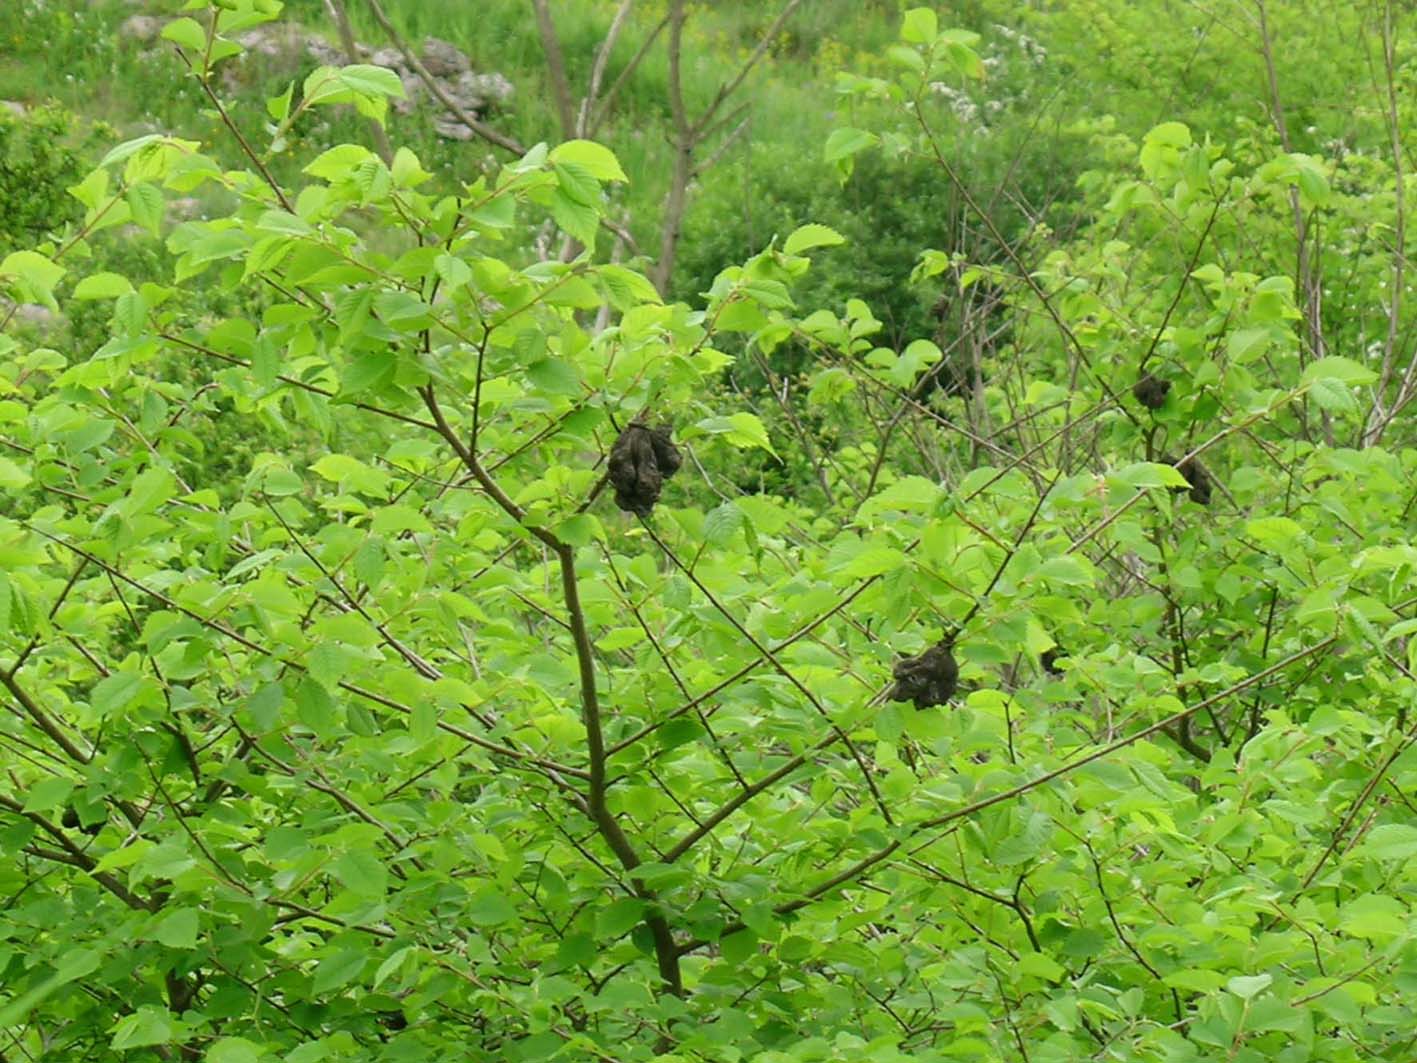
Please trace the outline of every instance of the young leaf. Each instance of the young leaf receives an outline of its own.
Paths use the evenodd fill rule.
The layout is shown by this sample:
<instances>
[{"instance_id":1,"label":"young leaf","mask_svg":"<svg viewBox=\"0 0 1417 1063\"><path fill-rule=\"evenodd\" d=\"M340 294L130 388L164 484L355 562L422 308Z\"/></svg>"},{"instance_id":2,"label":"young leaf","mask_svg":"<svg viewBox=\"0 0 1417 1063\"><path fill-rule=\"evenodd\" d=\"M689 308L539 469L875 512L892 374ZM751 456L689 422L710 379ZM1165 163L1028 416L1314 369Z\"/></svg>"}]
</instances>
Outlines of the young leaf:
<instances>
[{"instance_id":1,"label":"young leaf","mask_svg":"<svg viewBox=\"0 0 1417 1063\"><path fill-rule=\"evenodd\" d=\"M628 178L613 152L602 145L588 140L569 140L551 149L548 157L555 164L573 163L582 167L595 178L602 181L627 182Z\"/></svg>"},{"instance_id":2,"label":"young leaf","mask_svg":"<svg viewBox=\"0 0 1417 1063\"><path fill-rule=\"evenodd\" d=\"M813 223L809 223L800 227L789 235L783 246L784 252L791 255L799 254L803 251L817 247L839 245L845 243L845 237L827 226Z\"/></svg>"}]
</instances>

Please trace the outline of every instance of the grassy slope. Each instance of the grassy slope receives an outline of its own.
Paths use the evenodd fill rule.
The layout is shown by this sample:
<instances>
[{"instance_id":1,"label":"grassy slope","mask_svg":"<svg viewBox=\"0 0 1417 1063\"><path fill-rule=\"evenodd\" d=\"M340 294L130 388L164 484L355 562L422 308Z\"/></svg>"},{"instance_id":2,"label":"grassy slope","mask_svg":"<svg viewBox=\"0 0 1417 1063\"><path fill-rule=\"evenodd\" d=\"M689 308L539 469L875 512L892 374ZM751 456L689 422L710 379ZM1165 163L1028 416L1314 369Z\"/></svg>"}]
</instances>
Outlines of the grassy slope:
<instances>
[{"instance_id":1,"label":"grassy slope","mask_svg":"<svg viewBox=\"0 0 1417 1063\"><path fill-rule=\"evenodd\" d=\"M164 48L148 52L117 36L116 28L134 9L120 0L98 0L94 3L17 0L0 8L0 97L32 103L54 100L90 119L112 123L123 135L158 128L195 136L230 151L225 136L174 54ZM783 33L742 93L753 112L752 137L794 155L817 157L832 120L822 97L830 69L883 45L894 33L894 4L815 0L789 33ZM385 7L412 42L432 34L454 42L471 56L476 69L503 72L518 88L512 109L495 119L497 125L526 144L558 136L537 30L527 0L492 0L474 5L428 4L415 0L386 0ZM632 180L627 207L641 234L652 233L668 170L667 62L662 47L656 47L618 94L615 113L600 136L615 148ZM770 4L727 4L694 8L686 41L685 89L691 111L702 107L751 48L775 11ZM482 166L491 149L479 142L455 143L435 137L427 107L412 116L390 118L390 138L414 149L431 170L455 177ZM555 4L557 23L573 86L585 86L594 54L617 5L611 3ZM260 145L261 98L279 92L289 71L261 69L259 62L247 77L254 81L233 103L233 112ZM607 72L607 84L617 76L661 13L643 4L624 33ZM290 0L284 17L321 29L334 40L320 0ZM365 7L356 0L348 4L357 39L377 47L387 43ZM368 139L363 129L349 119L333 119L333 127L307 130L311 137Z\"/></svg>"},{"instance_id":2,"label":"grassy slope","mask_svg":"<svg viewBox=\"0 0 1417 1063\"><path fill-rule=\"evenodd\" d=\"M958 166L977 191L1010 185L995 202L1022 204L1016 224L1040 204L1068 204L1077 172L1101 161L1102 149L1088 139L1103 114L1116 116L1116 130L1136 141L1154 122L1176 118L1223 140L1251 129L1268 136L1267 85L1253 22L1233 0L1073 0L1060 4L1019 5L1009 0L957 0L941 19L986 31L985 51L1001 61L981 93L1007 104L986 138L961 128L955 144ZM805 220L826 221L855 238L818 295L831 303L845 290L867 296L885 320L900 319L902 335L920 331L929 293L901 294L913 258L922 246L953 247L964 223L960 205L934 169L866 168L843 190L821 161L821 146L834 125L873 119L837 112L831 85L836 72L884 73L883 50L895 37L901 0L807 0L742 91L750 125L698 182L685 230L674 294L692 296L716 271ZM56 101L129 134L155 127L202 139L234 159L234 146L170 50L143 51L115 32L133 9L126 0L13 0L0 6L0 98ZM1382 131L1372 107L1373 48L1357 9L1320 0L1288 0L1270 5L1275 61L1296 149L1320 152L1337 140L1360 146ZM485 0L476 4L431 4L420 0L383 0L409 40L437 34L467 51L477 69L503 72L518 88L512 108L494 122L526 144L557 137L558 132L530 0ZM617 152L632 180L622 205L642 249L653 250L669 166L666 56L658 44L626 83L600 136ZM692 4L686 42L685 87L691 112L701 108L753 47L778 5L735 1ZM454 143L434 135L428 106L410 117L390 116L392 141L410 146L451 188L499 154L481 142ZM572 86L585 86L594 55L617 6L614 0L581 0L553 4ZM231 112L260 146L264 96L281 91L292 72L250 65ZM302 157L337 139L367 140L367 130L350 116L327 112L293 141L291 157ZM641 0L608 68L607 83L613 81L663 12L663 0ZM1047 47L1047 60L1032 64L992 26L1002 20L1018 25ZM376 47L386 43L361 0L346 0L359 39ZM285 17L328 30L321 0L289 0ZM1326 50L1325 64L1310 62L1320 40L1349 42Z\"/></svg>"}]
</instances>

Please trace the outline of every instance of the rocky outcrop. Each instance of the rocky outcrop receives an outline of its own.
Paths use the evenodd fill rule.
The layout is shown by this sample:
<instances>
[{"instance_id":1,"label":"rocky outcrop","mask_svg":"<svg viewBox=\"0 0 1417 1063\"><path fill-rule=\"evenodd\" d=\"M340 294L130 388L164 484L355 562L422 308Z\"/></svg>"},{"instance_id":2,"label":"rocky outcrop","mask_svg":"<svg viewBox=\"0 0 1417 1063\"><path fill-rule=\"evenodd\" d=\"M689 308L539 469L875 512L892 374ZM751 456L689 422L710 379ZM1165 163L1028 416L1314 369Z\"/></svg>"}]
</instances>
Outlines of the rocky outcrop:
<instances>
[{"instance_id":1,"label":"rocky outcrop","mask_svg":"<svg viewBox=\"0 0 1417 1063\"><path fill-rule=\"evenodd\" d=\"M452 43L433 37L426 37L418 51L418 60L437 83L440 90L462 110L479 117L507 106L515 91L509 79L497 72L475 73L470 58ZM474 134L462 123L449 114L398 49L390 47L373 48L358 42L355 49L359 61L394 71L403 83L405 98L390 101L395 113L408 114L431 107L436 132L449 139L467 140ZM344 66L348 60L343 50L319 34L288 22L259 28L242 35L240 42L250 53L287 66L299 66L297 59L302 54L320 65Z\"/></svg>"},{"instance_id":2,"label":"rocky outcrop","mask_svg":"<svg viewBox=\"0 0 1417 1063\"><path fill-rule=\"evenodd\" d=\"M343 66L350 62L343 49L320 33L292 21L285 20L256 27L235 37L245 51L243 57L222 67L222 82L227 91L236 92L257 78L287 80L299 77L313 65ZM511 82L499 72L476 72L468 55L449 41L427 36L418 49L418 61L444 95L466 113L480 118L508 106L515 91ZM403 83L405 98L390 101L394 112L405 115L429 108L436 133L448 139L466 140L475 135L440 102L398 49L356 43L356 61L393 70ZM166 20L160 16L142 14L129 16L119 27L120 36L151 48L161 47L160 33Z\"/></svg>"},{"instance_id":3,"label":"rocky outcrop","mask_svg":"<svg viewBox=\"0 0 1417 1063\"><path fill-rule=\"evenodd\" d=\"M125 19L120 25L118 31L120 37L135 41L140 44L150 44L157 40L167 20L161 16L141 14L135 14Z\"/></svg>"}]
</instances>

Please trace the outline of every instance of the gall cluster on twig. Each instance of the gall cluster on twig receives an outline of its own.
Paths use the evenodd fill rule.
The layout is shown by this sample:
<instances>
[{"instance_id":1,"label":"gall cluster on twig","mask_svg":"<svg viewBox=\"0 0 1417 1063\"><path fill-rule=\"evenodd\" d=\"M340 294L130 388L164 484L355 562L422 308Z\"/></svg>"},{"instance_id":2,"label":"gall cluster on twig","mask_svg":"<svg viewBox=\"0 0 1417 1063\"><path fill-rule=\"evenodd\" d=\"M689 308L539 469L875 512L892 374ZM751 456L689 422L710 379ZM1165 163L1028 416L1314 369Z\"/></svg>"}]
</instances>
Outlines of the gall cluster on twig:
<instances>
[{"instance_id":1,"label":"gall cluster on twig","mask_svg":"<svg viewBox=\"0 0 1417 1063\"><path fill-rule=\"evenodd\" d=\"M958 666L953 655L953 641L947 637L917 656L904 658L893 666L894 683L888 695L889 700L900 702L912 701L918 710L946 704L958 687Z\"/></svg>"},{"instance_id":2,"label":"gall cluster on twig","mask_svg":"<svg viewBox=\"0 0 1417 1063\"><path fill-rule=\"evenodd\" d=\"M1058 665L1058 661L1069 656L1067 650L1061 646L1054 645L1040 655L1040 663L1045 672L1054 676L1061 676L1065 671Z\"/></svg>"},{"instance_id":3,"label":"gall cluster on twig","mask_svg":"<svg viewBox=\"0 0 1417 1063\"><path fill-rule=\"evenodd\" d=\"M1132 393L1135 399L1143 406L1151 410L1159 409L1163 405L1171 387L1170 382L1148 373L1142 376L1132 388Z\"/></svg>"},{"instance_id":4,"label":"gall cluster on twig","mask_svg":"<svg viewBox=\"0 0 1417 1063\"><path fill-rule=\"evenodd\" d=\"M1212 479L1208 471L1197 457L1178 462L1174 456L1168 455L1160 459L1163 463L1171 465L1186 479L1189 487L1174 487L1170 489L1175 493L1188 493L1192 501L1204 506L1209 505L1212 495Z\"/></svg>"},{"instance_id":5,"label":"gall cluster on twig","mask_svg":"<svg viewBox=\"0 0 1417 1063\"><path fill-rule=\"evenodd\" d=\"M667 430L651 428L639 423L632 423L624 429L612 447L608 461L608 477L614 489L615 504L622 510L647 517L660 497L663 481L673 476L682 465L682 458Z\"/></svg>"}]
</instances>

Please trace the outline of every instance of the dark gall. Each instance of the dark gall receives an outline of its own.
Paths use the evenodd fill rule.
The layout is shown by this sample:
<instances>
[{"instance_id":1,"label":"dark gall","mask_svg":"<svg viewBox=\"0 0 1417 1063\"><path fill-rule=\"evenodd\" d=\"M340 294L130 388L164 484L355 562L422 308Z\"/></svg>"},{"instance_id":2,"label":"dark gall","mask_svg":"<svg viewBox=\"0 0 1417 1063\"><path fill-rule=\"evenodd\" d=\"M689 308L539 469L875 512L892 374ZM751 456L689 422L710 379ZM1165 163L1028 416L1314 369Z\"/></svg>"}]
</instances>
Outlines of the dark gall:
<instances>
[{"instance_id":1,"label":"dark gall","mask_svg":"<svg viewBox=\"0 0 1417 1063\"><path fill-rule=\"evenodd\" d=\"M951 642L943 640L918 655L900 660L893 667L894 683L887 697L894 702L912 701L918 710L946 704L958 687L958 667L953 655Z\"/></svg>"},{"instance_id":2,"label":"dark gall","mask_svg":"<svg viewBox=\"0 0 1417 1063\"><path fill-rule=\"evenodd\" d=\"M67 829L80 829L86 834L92 836L97 835L104 825L102 820L86 825L82 824L77 812L73 807L69 806L65 808L61 818L61 825Z\"/></svg>"},{"instance_id":3,"label":"dark gall","mask_svg":"<svg viewBox=\"0 0 1417 1063\"><path fill-rule=\"evenodd\" d=\"M1158 409L1163 405L1171 387L1170 382L1159 378L1151 374L1145 374L1137 381L1132 390L1132 394L1141 405L1152 410Z\"/></svg>"},{"instance_id":4,"label":"dark gall","mask_svg":"<svg viewBox=\"0 0 1417 1063\"><path fill-rule=\"evenodd\" d=\"M673 476L682 465L682 457L665 430L653 429L637 423L626 427L612 447L608 462L608 476L614 489L616 505L622 510L644 517L649 515L660 496L663 480Z\"/></svg>"},{"instance_id":5,"label":"dark gall","mask_svg":"<svg viewBox=\"0 0 1417 1063\"><path fill-rule=\"evenodd\" d=\"M1178 462L1174 457L1169 455L1162 458L1162 462L1172 465L1186 480L1189 487L1172 487L1172 492L1187 492L1192 501L1207 507L1212 499L1212 479L1206 467L1196 458Z\"/></svg>"}]
</instances>

